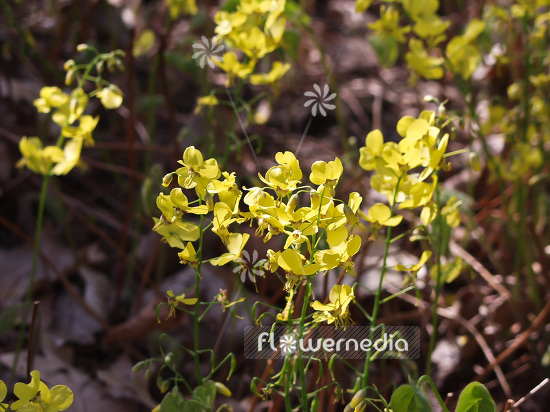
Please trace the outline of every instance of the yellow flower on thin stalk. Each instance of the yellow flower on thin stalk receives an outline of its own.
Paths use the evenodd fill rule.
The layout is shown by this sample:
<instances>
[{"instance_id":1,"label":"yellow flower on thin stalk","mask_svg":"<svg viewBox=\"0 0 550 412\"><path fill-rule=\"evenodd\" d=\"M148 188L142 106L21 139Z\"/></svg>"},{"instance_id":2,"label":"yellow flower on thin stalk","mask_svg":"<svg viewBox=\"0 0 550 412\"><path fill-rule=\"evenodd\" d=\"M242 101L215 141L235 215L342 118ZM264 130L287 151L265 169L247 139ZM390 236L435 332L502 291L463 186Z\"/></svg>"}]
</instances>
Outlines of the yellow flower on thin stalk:
<instances>
[{"instance_id":1,"label":"yellow flower on thin stalk","mask_svg":"<svg viewBox=\"0 0 550 412\"><path fill-rule=\"evenodd\" d=\"M197 303L198 299L196 298L186 298L184 293L180 293L175 296L173 290L167 290L167 300L170 307L170 312L166 319L176 315L175 314L176 308L178 308L180 304L189 305L193 305Z\"/></svg>"},{"instance_id":2,"label":"yellow flower on thin stalk","mask_svg":"<svg viewBox=\"0 0 550 412\"><path fill-rule=\"evenodd\" d=\"M355 300L354 289L348 285L334 285L329 294L329 301L326 305L319 301L312 302L311 307L316 311L313 315L314 321L318 323L325 322L329 324L335 324L335 327L342 326L346 328L349 324L353 323L349 315L349 304Z\"/></svg>"}]
</instances>

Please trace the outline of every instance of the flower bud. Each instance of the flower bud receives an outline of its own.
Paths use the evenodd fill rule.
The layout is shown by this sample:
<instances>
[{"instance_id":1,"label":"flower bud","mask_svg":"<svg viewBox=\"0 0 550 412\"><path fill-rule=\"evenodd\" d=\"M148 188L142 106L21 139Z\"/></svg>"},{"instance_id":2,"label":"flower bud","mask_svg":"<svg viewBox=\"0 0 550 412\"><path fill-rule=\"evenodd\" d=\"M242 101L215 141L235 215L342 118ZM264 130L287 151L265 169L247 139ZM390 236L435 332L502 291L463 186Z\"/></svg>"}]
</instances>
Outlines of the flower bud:
<instances>
[{"instance_id":1,"label":"flower bud","mask_svg":"<svg viewBox=\"0 0 550 412\"><path fill-rule=\"evenodd\" d=\"M218 382L215 382L215 385L217 392L224 396L229 397L232 395L230 390L222 383Z\"/></svg>"},{"instance_id":2,"label":"flower bud","mask_svg":"<svg viewBox=\"0 0 550 412\"><path fill-rule=\"evenodd\" d=\"M481 169L481 165L480 161L479 156L476 152L470 152L469 155L469 161L471 166L474 171L479 172Z\"/></svg>"},{"instance_id":3,"label":"flower bud","mask_svg":"<svg viewBox=\"0 0 550 412\"><path fill-rule=\"evenodd\" d=\"M70 86L74 79L74 70L68 70L65 77L65 85Z\"/></svg>"},{"instance_id":4,"label":"flower bud","mask_svg":"<svg viewBox=\"0 0 550 412\"><path fill-rule=\"evenodd\" d=\"M64 67L63 65L65 71L69 71L75 67L76 65L75 61L73 59L69 59L64 63Z\"/></svg>"},{"instance_id":5,"label":"flower bud","mask_svg":"<svg viewBox=\"0 0 550 412\"><path fill-rule=\"evenodd\" d=\"M438 106L438 114L441 120L445 121L447 117L446 114L447 114L446 109L443 103Z\"/></svg>"},{"instance_id":6,"label":"flower bud","mask_svg":"<svg viewBox=\"0 0 550 412\"><path fill-rule=\"evenodd\" d=\"M319 400L316 396L311 403L310 411L313 412L317 412L319 405Z\"/></svg>"},{"instance_id":7,"label":"flower bud","mask_svg":"<svg viewBox=\"0 0 550 412\"><path fill-rule=\"evenodd\" d=\"M204 199L209 211L212 211L214 208L214 200L212 195L208 192L205 193Z\"/></svg>"},{"instance_id":8,"label":"flower bud","mask_svg":"<svg viewBox=\"0 0 550 412\"><path fill-rule=\"evenodd\" d=\"M356 392L351 401L349 404L350 407L355 408L358 406L365 397L366 395L366 388L364 388Z\"/></svg>"},{"instance_id":9,"label":"flower bud","mask_svg":"<svg viewBox=\"0 0 550 412\"><path fill-rule=\"evenodd\" d=\"M298 194L293 194L295 195L292 195L286 206L285 211L286 213L293 212L295 209L298 203Z\"/></svg>"},{"instance_id":10,"label":"flower bud","mask_svg":"<svg viewBox=\"0 0 550 412\"><path fill-rule=\"evenodd\" d=\"M352 225L358 222L358 218L357 217L349 205L345 204L344 205L344 214L348 222Z\"/></svg>"},{"instance_id":11,"label":"flower bud","mask_svg":"<svg viewBox=\"0 0 550 412\"><path fill-rule=\"evenodd\" d=\"M167 174L163 177L162 184L164 187L168 187L172 181L173 177L173 175L174 174L171 173Z\"/></svg>"},{"instance_id":12,"label":"flower bud","mask_svg":"<svg viewBox=\"0 0 550 412\"><path fill-rule=\"evenodd\" d=\"M138 372L146 365L144 361L140 361L142 362L139 362L133 366L132 371L133 373L137 373Z\"/></svg>"}]
</instances>

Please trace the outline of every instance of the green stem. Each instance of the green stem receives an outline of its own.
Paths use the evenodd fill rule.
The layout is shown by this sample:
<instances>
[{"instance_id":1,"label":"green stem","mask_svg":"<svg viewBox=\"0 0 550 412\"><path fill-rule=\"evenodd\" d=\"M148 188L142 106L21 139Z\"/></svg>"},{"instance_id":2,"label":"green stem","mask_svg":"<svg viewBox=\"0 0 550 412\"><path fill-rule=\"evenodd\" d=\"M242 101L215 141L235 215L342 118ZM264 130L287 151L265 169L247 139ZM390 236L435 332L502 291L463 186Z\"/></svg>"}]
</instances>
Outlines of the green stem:
<instances>
[{"instance_id":1,"label":"green stem","mask_svg":"<svg viewBox=\"0 0 550 412\"><path fill-rule=\"evenodd\" d=\"M432 316L432 332L430 338L428 353L426 364L426 375L430 375L432 364L432 354L435 347L437 333L437 329L438 313L437 315L438 302L442 285L441 283L442 277L441 258L443 242L442 238L443 224L443 217L439 213L438 220L438 239L436 263L437 267L437 277L435 290L434 305ZM436 202L440 212L441 211L440 196L439 186L436 189Z\"/></svg>"},{"instance_id":2,"label":"green stem","mask_svg":"<svg viewBox=\"0 0 550 412\"><path fill-rule=\"evenodd\" d=\"M200 324L199 307L201 305L195 304L193 320L194 326L194 358L195 372L198 384L198 385L202 385L203 381L200 369L199 349L199 326ZM200 281L201 277L200 274L202 262L203 243L204 225L204 218L201 214L200 221L200 228L199 249L197 253L199 262L196 268L195 296L198 300L200 292Z\"/></svg>"},{"instance_id":3,"label":"green stem","mask_svg":"<svg viewBox=\"0 0 550 412\"><path fill-rule=\"evenodd\" d=\"M379 309L381 302L381 297L383 282L387 269L387 259L389 254L389 250L392 238L392 227L388 225L385 243L385 247L382 267L378 287L375 296L375 300L370 324L371 334L373 333L373 329L376 325ZM365 366L362 381L362 387L366 388L368 383L369 371L371 360L370 351L366 355ZM396 195L397 197L398 188L402 177L400 177L394 190L391 208L391 217L395 216Z\"/></svg>"},{"instance_id":4,"label":"green stem","mask_svg":"<svg viewBox=\"0 0 550 412\"><path fill-rule=\"evenodd\" d=\"M25 332L25 326L29 311L29 304L31 300L37 270L38 260L40 252L40 242L42 230L45 205L47 191L50 175L46 174L43 179L39 201L37 221L35 232L35 238L31 270L28 289L26 296L25 304L23 307L23 314L17 340L15 355L10 374L10 387L14 380L16 368L19 361L22 346Z\"/></svg>"},{"instance_id":5,"label":"green stem","mask_svg":"<svg viewBox=\"0 0 550 412\"><path fill-rule=\"evenodd\" d=\"M306 373L306 369L303 364L303 360L301 356L298 359L298 365L300 374L301 396L301 410L307 410L308 401L307 396ZM302 337L304 330L305 319L306 317L309 300L311 293L311 283L309 278L307 278L303 302L301 315L300 318L300 329L299 337Z\"/></svg>"}]
</instances>

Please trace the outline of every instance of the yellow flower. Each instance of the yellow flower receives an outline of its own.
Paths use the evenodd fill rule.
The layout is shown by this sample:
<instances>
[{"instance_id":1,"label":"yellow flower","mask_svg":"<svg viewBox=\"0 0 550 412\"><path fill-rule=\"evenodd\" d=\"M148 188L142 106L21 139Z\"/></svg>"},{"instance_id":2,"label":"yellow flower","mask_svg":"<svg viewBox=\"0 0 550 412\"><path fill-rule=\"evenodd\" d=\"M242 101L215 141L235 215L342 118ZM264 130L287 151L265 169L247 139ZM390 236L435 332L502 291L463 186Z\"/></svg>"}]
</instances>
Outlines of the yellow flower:
<instances>
[{"instance_id":1,"label":"yellow flower","mask_svg":"<svg viewBox=\"0 0 550 412\"><path fill-rule=\"evenodd\" d=\"M119 87L113 84L109 84L108 86L100 90L97 94L103 106L107 109L115 109L121 106L123 99L123 94Z\"/></svg>"},{"instance_id":2,"label":"yellow flower","mask_svg":"<svg viewBox=\"0 0 550 412\"><path fill-rule=\"evenodd\" d=\"M209 95L201 97L197 100L197 105L194 111L194 114L198 114L204 107L213 107L219 104L219 101L215 95Z\"/></svg>"},{"instance_id":3,"label":"yellow flower","mask_svg":"<svg viewBox=\"0 0 550 412\"><path fill-rule=\"evenodd\" d=\"M14 389L14 393L19 399L11 405L11 409L27 412L54 412L63 411L69 408L73 402L73 393L66 385L57 385L49 389L44 383L40 381L40 372L35 370L31 372L32 379L30 384L16 383Z\"/></svg>"},{"instance_id":4,"label":"yellow flower","mask_svg":"<svg viewBox=\"0 0 550 412\"><path fill-rule=\"evenodd\" d=\"M215 32L219 37L223 37L227 35L244 24L247 20L247 15L239 11L234 13L230 13L226 11L219 11L214 17L214 21L216 24Z\"/></svg>"},{"instance_id":5,"label":"yellow flower","mask_svg":"<svg viewBox=\"0 0 550 412\"><path fill-rule=\"evenodd\" d=\"M8 404L2 402L5 398L7 394L7 387L3 381L1 379L0 382L0 408L4 409L2 410L7 410L8 406Z\"/></svg>"},{"instance_id":6,"label":"yellow flower","mask_svg":"<svg viewBox=\"0 0 550 412\"><path fill-rule=\"evenodd\" d=\"M402 220L403 216L399 215L391 217L391 209L386 205L381 203L377 203L370 208L366 217L366 220L377 225L382 226L389 226L393 227L398 225Z\"/></svg>"},{"instance_id":7,"label":"yellow flower","mask_svg":"<svg viewBox=\"0 0 550 412\"><path fill-rule=\"evenodd\" d=\"M69 101L69 96L65 93L58 87L43 87L40 92L40 98L36 99L33 103L37 109L41 113L49 113L51 110L51 108L58 108L62 106Z\"/></svg>"},{"instance_id":8,"label":"yellow flower","mask_svg":"<svg viewBox=\"0 0 550 412\"><path fill-rule=\"evenodd\" d=\"M171 318L169 317L175 316L175 311L177 307L178 307L180 303L186 305L193 305L199 300L196 298L185 298L185 293L180 293L175 296L172 290L167 290L167 300L170 307L170 312L166 319Z\"/></svg>"},{"instance_id":9,"label":"yellow flower","mask_svg":"<svg viewBox=\"0 0 550 412\"><path fill-rule=\"evenodd\" d=\"M395 267L396 270L401 271L407 271L411 272L412 275L416 277L417 272L421 269L431 256L432 252L428 250L423 252L420 258L418 263L414 265L408 267L401 264L397 264Z\"/></svg>"},{"instance_id":10,"label":"yellow flower","mask_svg":"<svg viewBox=\"0 0 550 412\"><path fill-rule=\"evenodd\" d=\"M21 167L26 166L35 173L45 175L49 172L53 164L63 160L64 156L63 150L58 147L52 146L43 147L41 140L37 137L23 137L19 144L20 151L23 157L17 163L17 167Z\"/></svg>"},{"instance_id":11,"label":"yellow flower","mask_svg":"<svg viewBox=\"0 0 550 412\"><path fill-rule=\"evenodd\" d=\"M324 304L319 301L311 302L311 307L316 311L313 315L314 322L326 322L329 324L335 323L335 327L342 326L345 328L352 322L349 316L349 304L355 299L354 292L351 286L347 285L334 285L329 294L329 303Z\"/></svg>"},{"instance_id":12,"label":"yellow flower","mask_svg":"<svg viewBox=\"0 0 550 412\"><path fill-rule=\"evenodd\" d=\"M243 249L250 237L249 233L240 234L242 233L232 233L227 235L227 241L226 245L229 252L225 253L220 256L216 258L210 259L210 263L215 266L220 266L224 265L241 257Z\"/></svg>"},{"instance_id":13,"label":"yellow flower","mask_svg":"<svg viewBox=\"0 0 550 412\"><path fill-rule=\"evenodd\" d=\"M321 267L317 264L308 264L304 265L305 258L301 254L296 251L292 249L286 249L279 255L278 260L278 265L286 271L286 272L302 276L308 276L313 274L317 272Z\"/></svg>"},{"instance_id":14,"label":"yellow flower","mask_svg":"<svg viewBox=\"0 0 550 412\"><path fill-rule=\"evenodd\" d=\"M286 302L285 307L282 312L277 314L276 318L281 321L286 322L293 313L294 311L294 304L293 299L294 295L294 291L292 288L289 292L288 296L285 297Z\"/></svg>"},{"instance_id":15,"label":"yellow flower","mask_svg":"<svg viewBox=\"0 0 550 412\"><path fill-rule=\"evenodd\" d=\"M478 47L474 43L475 41L485 28L485 22L474 18L469 24L465 32L462 36L457 36L450 40L446 48L446 54L449 60L450 67L453 73L461 75L465 79L469 79L481 61L481 53Z\"/></svg>"},{"instance_id":16,"label":"yellow flower","mask_svg":"<svg viewBox=\"0 0 550 412\"><path fill-rule=\"evenodd\" d=\"M238 220L233 216L232 210L225 204L221 202L215 203L213 214L214 212L213 225L212 232L216 233L220 238L224 244L228 244L230 234L228 228L230 224Z\"/></svg>"},{"instance_id":17,"label":"yellow flower","mask_svg":"<svg viewBox=\"0 0 550 412\"><path fill-rule=\"evenodd\" d=\"M30 402L36 397L40 387L40 372L36 370L30 373L32 379L30 383L26 384L19 382L15 384L14 389L14 393L19 399L12 404L11 407L12 410L17 410Z\"/></svg>"},{"instance_id":18,"label":"yellow flower","mask_svg":"<svg viewBox=\"0 0 550 412\"><path fill-rule=\"evenodd\" d=\"M336 229L327 232L327 242L329 246L329 249L317 251L314 256L315 262L320 266L320 270L330 270L336 267L340 266L354 278L356 275L353 262L350 260L358 251L361 245L361 239L359 236L353 235L348 238L348 231L344 225Z\"/></svg>"},{"instance_id":19,"label":"yellow flower","mask_svg":"<svg viewBox=\"0 0 550 412\"><path fill-rule=\"evenodd\" d=\"M405 57L408 66L413 72L413 76L411 82L415 83L416 75L427 79L439 79L443 77L444 71L442 64L444 63L444 59L440 57L430 56L424 47L421 40L412 38L409 42L409 52L406 53Z\"/></svg>"},{"instance_id":20,"label":"yellow flower","mask_svg":"<svg viewBox=\"0 0 550 412\"><path fill-rule=\"evenodd\" d=\"M255 85L262 85L273 84L281 78L287 73L291 66L289 63L282 63L278 61L274 62L270 72L263 74L254 74L250 76L250 82Z\"/></svg>"},{"instance_id":21,"label":"yellow flower","mask_svg":"<svg viewBox=\"0 0 550 412\"><path fill-rule=\"evenodd\" d=\"M67 142L63 149L63 158L58 161L56 165L52 168L51 174L56 175L64 175L70 172L79 163L83 140L79 139L74 139Z\"/></svg>"},{"instance_id":22,"label":"yellow flower","mask_svg":"<svg viewBox=\"0 0 550 412\"><path fill-rule=\"evenodd\" d=\"M457 200L457 198L453 196L448 201L446 205L441 210L441 216L445 216L447 224L451 227L455 227L459 226L460 222L460 216L458 211L460 206L462 202Z\"/></svg>"},{"instance_id":23,"label":"yellow flower","mask_svg":"<svg viewBox=\"0 0 550 412\"><path fill-rule=\"evenodd\" d=\"M403 44L406 40L404 35L410 31L410 26L400 26L400 16L398 10L393 7L382 6L380 13L381 15L379 20L374 23L368 24L368 27L376 32L384 39L390 37Z\"/></svg>"},{"instance_id":24,"label":"yellow flower","mask_svg":"<svg viewBox=\"0 0 550 412\"><path fill-rule=\"evenodd\" d=\"M190 213L200 215L208 214L208 207L205 205L201 205L194 207L189 207L187 198L181 189L182 188L173 188L169 196L161 193L158 196L156 202L157 206L164 216L167 221L174 223L177 219L182 217L186 213Z\"/></svg>"},{"instance_id":25,"label":"yellow flower","mask_svg":"<svg viewBox=\"0 0 550 412\"><path fill-rule=\"evenodd\" d=\"M288 193L295 190L298 183L300 183L302 176L302 172L299 166L299 163L295 156L292 152L287 151L283 153L279 151L275 156L278 166L271 167L266 173L265 178L260 174L258 174L260 180L276 191L278 198L282 198Z\"/></svg>"},{"instance_id":26,"label":"yellow flower","mask_svg":"<svg viewBox=\"0 0 550 412\"><path fill-rule=\"evenodd\" d=\"M252 59L247 63L240 63L236 54L232 51L224 53L223 57L221 61L215 60L214 63L216 64L223 70L228 74L228 79L227 84L230 85L233 83L233 79L236 77L244 79L253 71L256 64L257 59Z\"/></svg>"},{"instance_id":27,"label":"yellow flower","mask_svg":"<svg viewBox=\"0 0 550 412\"><path fill-rule=\"evenodd\" d=\"M375 169L377 165L377 161L381 155L384 144L384 139L382 134L380 130L376 129L368 133L365 142L365 147L360 147L360 155L359 166L368 171Z\"/></svg>"},{"instance_id":28,"label":"yellow flower","mask_svg":"<svg viewBox=\"0 0 550 412\"><path fill-rule=\"evenodd\" d=\"M197 258L196 252L192 243L188 242L183 251L177 254L179 255L181 265L182 264L188 264L192 267L197 267L199 262Z\"/></svg>"},{"instance_id":29,"label":"yellow flower","mask_svg":"<svg viewBox=\"0 0 550 412\"><path fill-rule=\"evenodd\" d=\"M62 133L65 137L77 139L78 138L83 140L89 143L93 143L92 132L96 127L99 120L99 116L93 117L89 115L85 115L80 117L78 126L64 126L62 129Z\"/></svg>"},{"instance_id":30,"label":"yellow flower","mask_svg":"<svg viewBox=\"0 0 550 412\"><path fill-rule=\"evenodd\" d=\"M198 9L196 4L196 0L167 0L168 5L169 9L170 17L173 20L182 15L194 15L198 13Z\"/></svg>"},{"instance_id":31,"label":"yellow flower","mask_svg":"<svg viewBox=\"0 0 550 412\"><path fill-rule=\"evenodd\" d=\"M154 218L153 219L155 223L153 230L160 234L170 246L181 249L185 249L185 242L198 240L200 236L200 228L195 224L184 221L180 221L170 222L162 215L160 219Z\"/></svg>"},{"instance_id":32,"label":"yellow flower","mask_svg":"<svg viewBox=\"0 0 550 412\"><path fill-rule=\"evenodd\" d=\"M409 14L411 18L415 21L421 20L427 16L432 16L436 14L439 7L439 0L402 0L402 4L405 11Z\"/></svg>"},{"instance_id":33,"label":"yellow flower","mask_svg":"<svg viewBox=\"0 0 550 412\"><path fill-rule=\"evenodd\" d=\"M206 188L211 181L219 178L221 173L216 160L212 158L205 161L200 151L193 146L190 146L184 151L183 159L177 162L185 166L176 170L176 174L178 175L178 184L182 187L188 189L195 188L197 195L202 199L206 193Z\"/></svg>"},{"instance_id":34,"label":"yellow flower","mask_svg":"<svg viewBox=\"0 0 550 412\"><path fill-rule=\"evenodd\" d=\"M89 97L82 89L78 88L71 92L70 98L61 105L57 109L52 116L52 120L61 127L73 124L83 113L88 103Z\"/></svg>"},{"instance_id":35,"label":"yellow flower","mask_svg":"<svg viewBox=\"0 0 550 412\"><path fill-rule=\"evenodd\" d=\"M450 25L450 22L442 20L440 17L435 14L423 18L416 21L413 27L413 31L420 37L428 41L428 45L432 48L434 47L446 38L444 33Z\"/></svg>"},{"instance_id":36,"label":"yellow flower","mask_svg":"<svg viewBox=\"0 0 550 412\"><path fill-rule=\"evenodd\" d=\"M330 161L327 163L323 161L317 161L311 165L311 173L309 178L312 183L316 185L324 184L328 182L331 187L335 187L337 183L343 172L343 168L340 160L337 156L334 161Z\"/></svg>"},{"instance_id":37,"label":"yellow flower","mask_svg":"<svg viewBox=\"0 0 550 412\"><path fill-rule=\"evenodd\" d=\"M225 179L224 181L217 180L213 180L207 189L209 194L217 194L221 202L226 204L233 212L235 215L239 210L239 201L242 196L242 192L236 184L236 176L234 172L230 174L227 172L223 172L222 175Z\"/></svg>"}]
</instances>

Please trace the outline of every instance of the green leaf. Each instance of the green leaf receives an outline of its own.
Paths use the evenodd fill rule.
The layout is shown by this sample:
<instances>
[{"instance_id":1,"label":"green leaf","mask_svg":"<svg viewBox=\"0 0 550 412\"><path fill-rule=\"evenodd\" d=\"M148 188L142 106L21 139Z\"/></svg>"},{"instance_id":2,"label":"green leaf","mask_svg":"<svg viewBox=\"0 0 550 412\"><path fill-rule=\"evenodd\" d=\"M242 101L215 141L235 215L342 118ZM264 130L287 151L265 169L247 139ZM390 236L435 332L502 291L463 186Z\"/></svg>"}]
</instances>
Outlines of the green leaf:
<instances>
[{"instance_id":1,"label":"green leaf","mask_svg":"<svg viewBox=\"0 0 550 412\"><path fill-rule=\"evenodd\" d=\"M390 403L391 407L394 412L433 412L429 402L424 394L416 387L409 385L402 385L392 395Z\"/></svg>"},{"instance_id":2,"label":"green leaf","mask_svg":"<svg viewBox=\"0 0 550 412\"><path fill-rule=\"evenodd\" d=\"M208 380L206 383L196 388L195 387L193 399L197 400L210 407L212 407L215 399L216 393L216 388L214 382Z\"/></svg>"},{"instance_id":3,"label":"green leaf","mask_svg":"<svg viewBox=\"0 0 550 412\"><path fill-rule=\"evenodd\" d=\"M181 412L183 404L183 400L180 394L176 392L172 391L167 393L163 399L161 403L160 412Z\"/></svg>"},{"instance_id":4,"label":"green leaf","mask_svg":"<svg viewBox=\"0 0 550 412\"><path fill-rule=\"evenodd\" d=\"M179 411L180 412L209 412L211 411L211 407L207 407L202 403L193 399L192 399L185 402Z\"/></svg>"},{"instance_id":5,"label":"green leaf","mask_svg":"<svg viewBox=\"0 0 550 412\"><path fill-rule=\"evenodd\" d=\"M284 45L285 49L289 54L292 60L297 60L298 53L299 49L299 45L301 40L300 36L297 30L287 29L284 34Z\"/></svg>"},{"instance_id":6,"label":"green leaf","mask_svg":"<svg viewBox=\"0 0 550 412\"><path fill-rule=\"evenodd\" d=\"M466 386L460 395L455 412L497 412L496 406L489 392L484 385L478 382L472 382Z\"/></svg>"},{"instance_id":7,"label":"green leaf","mask_svg":"<svg viewBox=\"0 0 550 412\"><path fill-rule=\"evenodd\" d=\"M372 35L368 37L368 42L372 45L379 59L381 64L385 67L392 67L396 61L399 55L399 45L397 41L391 36L383 37L379 35Z\"/></svg>"},{"instance_id":8,"label":"green leaf","mask_svg":"<svg viewBox=\"0 0 550 412\"><path fill-rule=\"evenodd\" d=\"M441 282L450 283L454 281L460 274L463 268L463 262L461 258L457 256L457 258L448 263L441 265ZM434 281L437 280L438 272L437 265L433 265L430 271L430 276Z\"/></svg>"}]
</instances>

